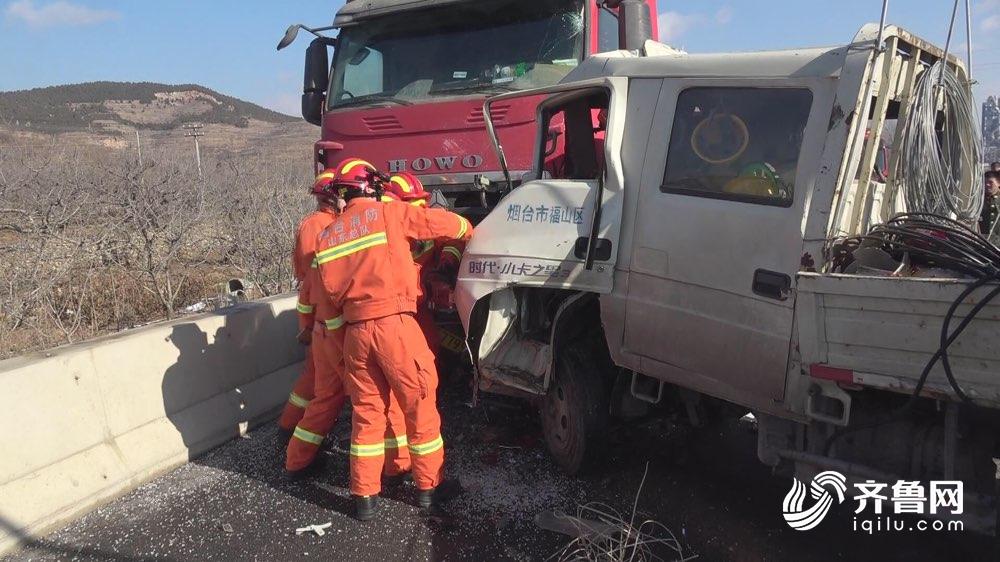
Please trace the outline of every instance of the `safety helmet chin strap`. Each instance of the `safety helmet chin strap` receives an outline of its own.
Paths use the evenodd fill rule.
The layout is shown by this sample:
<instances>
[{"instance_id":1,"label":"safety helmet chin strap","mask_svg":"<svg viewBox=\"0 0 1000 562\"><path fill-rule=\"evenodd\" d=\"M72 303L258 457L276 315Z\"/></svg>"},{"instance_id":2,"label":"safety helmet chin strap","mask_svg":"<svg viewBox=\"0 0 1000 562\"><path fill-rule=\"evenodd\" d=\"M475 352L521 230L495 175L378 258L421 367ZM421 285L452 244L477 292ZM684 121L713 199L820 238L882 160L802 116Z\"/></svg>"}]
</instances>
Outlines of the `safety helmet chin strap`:
<instances>
[{"instance_id":1,"label":"safety helmet chin strap","mask_svg":"<svg viewBox=\"0 0 1000 562\"><path fill-rule=\"evenodd\" d=\"M385 184L390 181L390 177L373 168L369 168L365 179L366 189L348 189L342 190L342 198L348 201L362 197L380 200L385 193Z\"/></svg>"},{"instance_id":2,"label":"safety helmet chin strap","mask_svg":"<svg viewBox=\"0 0 1000 562\"><path fill-rule=\"evenodd\" d=\"M391 177L373 168L368 171L368 184L372 189L372 197L380 201L385 192L385 186L390 180Z\"/></svg>"},{"instance_id":3,"label":"safety helmet chin strap","mask_svg":"<svg viewBox=\"0 0 1000 562\"><path fill-rule=\"evenodd\" d=\"M360 198L368 198L379 199L382 197L374 190L370 189L353 189L345 188L341 190L339 197L345 201L351 201Z\"/></svg>"}]
</instances>

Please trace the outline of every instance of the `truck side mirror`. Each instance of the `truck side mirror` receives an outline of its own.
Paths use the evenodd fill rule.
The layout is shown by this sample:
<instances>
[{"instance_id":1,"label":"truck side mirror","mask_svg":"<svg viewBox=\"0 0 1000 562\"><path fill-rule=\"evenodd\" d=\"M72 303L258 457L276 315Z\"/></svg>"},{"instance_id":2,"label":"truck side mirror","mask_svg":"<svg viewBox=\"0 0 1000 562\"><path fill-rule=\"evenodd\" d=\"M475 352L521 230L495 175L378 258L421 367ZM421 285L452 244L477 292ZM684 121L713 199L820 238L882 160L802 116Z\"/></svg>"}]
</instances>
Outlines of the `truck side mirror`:
<instances>
[{"instance_id":1,"label":"truck side mirror","mask_svg":"<svg viewBox=\"0 0 1000 562\"><path fill-rule=\"evenodd\" d=\"M302 94L301 107L302 117L309 123L319 126L322 124L322 119L324 104L326 96L325 92L307 92Z\"/></svg>"},{"instance_id":2,"label":"truck side mirror","mask_svg":"<svg viewBox=\"0 0 1000 562\"><path fill-rule=\"evenodd\" d=\"M619 49L634 51L642 48L646 40L652 39L652 26L649 5L641 0L621 0L618 7L619 33Z\"/></svg>"},{"instance_id":3,"label":"truck side mirror","mask_svg":"<svg viewBox=\"0 0 1000 562\"><path fill-rule=\"evenodd\" d=\"M322 121L323 105L329 85L329 75L330 69L328 51L329 40L318 38L312 41L306 51L305 58L302 104L302 116L308 122L315 125L320 125Z\"/></svg>"}]
</instances>

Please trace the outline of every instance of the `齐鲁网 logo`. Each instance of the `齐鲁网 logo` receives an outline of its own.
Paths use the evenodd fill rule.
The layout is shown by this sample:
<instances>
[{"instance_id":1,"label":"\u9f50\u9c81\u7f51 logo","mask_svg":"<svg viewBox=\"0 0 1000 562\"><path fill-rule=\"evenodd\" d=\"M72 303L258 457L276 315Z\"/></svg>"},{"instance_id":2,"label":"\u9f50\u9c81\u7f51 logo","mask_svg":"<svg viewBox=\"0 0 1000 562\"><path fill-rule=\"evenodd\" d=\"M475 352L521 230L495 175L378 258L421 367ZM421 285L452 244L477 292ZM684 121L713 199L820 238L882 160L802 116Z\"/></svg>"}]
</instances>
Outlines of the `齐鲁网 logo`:
<instances>
[{"instance_id":1,"label":"\u9f50\u9c81\u7f51 logo","mask_svg":"<svg viewBox=\"0 0 1000 562\"><path fill-rule=\"evenodd\" d=\"M928 486L919 481L898 480L893 484L869 479L851 484L858 493L852 496L846 494L848 487L845 475L835 471L826 471L817 474L807 486L797 478L793 478L792 487L784 498L782 506L783 518L792 529L803 531L814 529L824 520L836 501L838 505L849 499L855 502L853 530L868 533L895 531L964 531L964 486L961 480L932 480ZM813 501L806 507L809 496Z\"/></svg>"},{"instance_id":2,"label":"\u9f50\u9c81\u7f51 logo","mask_svg":"<svg viewBox=\"0 0 1000 562\"><path fill-rule=\"evenodd\" d=\"M846 479L843 474L833 471L826 471L816 475L811 481L808 493L805 485L798 478L793 478L792 487L784 498L782 509L784 518L788 525L793 529L803 531L815 528L825 517L831 508L835 497L838 504L844 501L847 488ZM807 508L803 508L807 494L811 496L816 502Z\"/></svg>"}]
</instances>

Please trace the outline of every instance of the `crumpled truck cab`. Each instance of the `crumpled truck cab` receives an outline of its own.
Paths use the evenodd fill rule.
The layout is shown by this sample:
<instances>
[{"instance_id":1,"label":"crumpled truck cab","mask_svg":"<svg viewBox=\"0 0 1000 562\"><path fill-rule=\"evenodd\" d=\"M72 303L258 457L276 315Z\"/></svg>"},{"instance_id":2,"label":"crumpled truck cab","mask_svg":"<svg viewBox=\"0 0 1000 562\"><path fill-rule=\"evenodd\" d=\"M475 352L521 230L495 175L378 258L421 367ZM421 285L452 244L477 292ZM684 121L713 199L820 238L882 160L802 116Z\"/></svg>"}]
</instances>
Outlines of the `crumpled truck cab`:
<instances>
[{"instance_id":1,"label":"crumpled truck cab","mask_svg":"<svg viewBox=\"0 0 1000 562\"><path fill-rule=\"evenodd\" d=\"M525 397L538 404L547 447L557 463L573 474L601 455L609 420L657 414L698 427L754 413L760 461L806 481L820 471L837 470L854 482L889 473L911 479L960 479L966 482L966 529L991 529L994 467L1000 424L1000 349L976 344L992 337L1000 304L989 304L969 326L968 344L951 346L957 384L950 386L939 366L926 381L919 374L938 348L938 328L970 285L969 279L870 277L833 270L832 239L863 234L906 207L893 171L902 154L901 140L914 89L931 66L945 59L944 50L896 27L869 24L846 46L751 53L689 54L648 43L641 53L618 52L586 59L557 86L489 98L485 108L531 94L539 99L531 170L480 223L462 261L455 297L476 369L476 390ZM959 88L969 88L964 63L951 54L946 61ZM909 400L915 405L893 424L870 424ZM502 168L504 137L487 116L486 125ZM961 384L976 409L950 387ZM833 440L848 431L860 438Z\"/></svg>"}]
</instances>

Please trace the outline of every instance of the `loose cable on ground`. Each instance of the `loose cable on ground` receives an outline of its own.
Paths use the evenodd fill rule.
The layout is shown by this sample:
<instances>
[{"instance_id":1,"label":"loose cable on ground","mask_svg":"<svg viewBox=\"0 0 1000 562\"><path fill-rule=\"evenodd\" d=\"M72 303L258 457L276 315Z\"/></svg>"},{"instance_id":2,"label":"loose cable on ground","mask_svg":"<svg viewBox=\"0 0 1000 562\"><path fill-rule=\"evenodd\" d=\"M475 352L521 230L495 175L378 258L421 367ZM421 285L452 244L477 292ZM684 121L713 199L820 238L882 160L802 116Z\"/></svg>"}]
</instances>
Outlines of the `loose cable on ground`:
<instances>
[{"instance_id":1,"label":"loose cable on ground","mask_svg":"<svg viewBox=\"0 0 1000 562\"><path fill-rule=\"evenodd\" d=\"M631 516L627 519L611 507L600 503L589 503L580 507L575 518L556 514L576 528L576 537L562 549L549 558L558 562L581 561L606 562L641 562L665 560L660 554L670 553L671 559L685 562L695 559L696 555L685 554L681 543L667 527L653 520L646 520L635 526L639 498L649 469L648 461L636 495Z\"/></svg>"}]
</instances>

